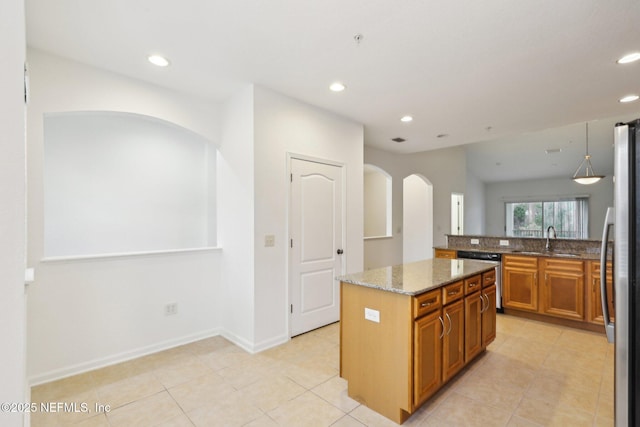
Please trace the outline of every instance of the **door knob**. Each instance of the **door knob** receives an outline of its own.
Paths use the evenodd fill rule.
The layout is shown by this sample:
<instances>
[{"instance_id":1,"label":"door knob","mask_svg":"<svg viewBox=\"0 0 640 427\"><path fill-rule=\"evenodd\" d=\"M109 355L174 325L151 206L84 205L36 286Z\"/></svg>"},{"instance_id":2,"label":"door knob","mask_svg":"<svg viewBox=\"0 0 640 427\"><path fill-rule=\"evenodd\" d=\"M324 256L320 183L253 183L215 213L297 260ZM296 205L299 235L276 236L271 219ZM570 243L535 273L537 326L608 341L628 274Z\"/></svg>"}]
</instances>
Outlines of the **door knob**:
<instances>
[{"instance_id":1,"label":"door knob","mask_svg":"<svg viewBox=\"0 0 640 427\"><path fill-rule=\"evenodd\" d=\"M342 249L338 249L337 252L338 255L340 255L344 253L344 251Z\"/></svg>"}]
</instances>

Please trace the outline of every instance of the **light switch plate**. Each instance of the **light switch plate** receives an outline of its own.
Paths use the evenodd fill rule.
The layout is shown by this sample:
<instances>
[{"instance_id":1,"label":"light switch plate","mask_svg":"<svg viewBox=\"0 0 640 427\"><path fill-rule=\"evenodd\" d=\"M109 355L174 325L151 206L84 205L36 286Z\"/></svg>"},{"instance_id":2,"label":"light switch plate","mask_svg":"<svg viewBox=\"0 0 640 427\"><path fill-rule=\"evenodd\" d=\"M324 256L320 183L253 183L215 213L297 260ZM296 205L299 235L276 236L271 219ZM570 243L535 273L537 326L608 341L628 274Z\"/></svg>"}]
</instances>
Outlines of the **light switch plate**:
<instances>
[{"instance_id":1,"label":"light switch plate","mask_svg":"<svg viewBox=\"0 0 640 427\"><path fill-rule=\"evenodd\" d=\"M500 240L499 242L500 246L509 246L509 240Z\"/></svg>"},{"instance_id":2,"label":"light switch plate","mask_svg":"<svg viewBox=\"0 0 640 427\"><path fill-rule=\"evenodd\" d=\"M367 320L369 320L373 322L380 323L380 312L377 310L372 309L368 308L365 307L364 312L366 321Z\"/></svg>"},{"instance_id":3,"label":"light switch plate","mask_svg":"<svg viewBox=\"0 0 640 427\"><path fill-rule=\"evenodd\" d=\"M479 239L471 239L470 242L471 245L478 245L479 243Z\"/></svg>"}]
</instances>

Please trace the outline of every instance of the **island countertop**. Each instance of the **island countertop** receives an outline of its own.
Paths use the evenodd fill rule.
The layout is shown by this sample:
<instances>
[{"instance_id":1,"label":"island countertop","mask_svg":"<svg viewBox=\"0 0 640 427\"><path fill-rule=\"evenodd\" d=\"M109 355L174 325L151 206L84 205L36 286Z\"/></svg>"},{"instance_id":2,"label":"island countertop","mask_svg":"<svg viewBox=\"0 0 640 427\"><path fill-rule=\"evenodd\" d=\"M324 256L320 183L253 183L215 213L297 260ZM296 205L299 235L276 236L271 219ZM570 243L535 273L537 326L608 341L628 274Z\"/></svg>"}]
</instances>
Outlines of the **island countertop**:
<instances>
[{"instance_id":1,"label":"island countertop","mask_svg":"<svg viewBox=\"0 0 640 427\"><path fill-rule=\"evenodd\" d=\"M342 282L408 295L417 295L442 286L492 269L500 264L496 262L461 259L448 259L434 258L410 263L368 270L363 272L342 276L338 278Z\"/></svg>"}]
</instances>

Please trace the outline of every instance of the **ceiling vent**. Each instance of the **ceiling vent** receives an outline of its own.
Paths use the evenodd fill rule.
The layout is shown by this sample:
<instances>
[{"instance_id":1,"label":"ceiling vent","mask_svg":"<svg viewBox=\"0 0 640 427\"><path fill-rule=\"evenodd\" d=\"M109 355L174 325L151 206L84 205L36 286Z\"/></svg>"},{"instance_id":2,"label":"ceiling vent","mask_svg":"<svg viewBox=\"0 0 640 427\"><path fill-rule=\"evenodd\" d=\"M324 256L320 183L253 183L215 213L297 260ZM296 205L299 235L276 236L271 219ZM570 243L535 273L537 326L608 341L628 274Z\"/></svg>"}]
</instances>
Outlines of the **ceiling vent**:
<instances>
[{"instance_id":1,"label":"ceiling vent","mask_svg":"<svg viewBox=\"0 0 640 427\"><path fill-rule=\"evenodd\" d=\"M392 142L393 141L397 143L401 143L406 141L406 139L399 137L395 137L397 138L392 138Z\"/></svg>"}]
</instances>

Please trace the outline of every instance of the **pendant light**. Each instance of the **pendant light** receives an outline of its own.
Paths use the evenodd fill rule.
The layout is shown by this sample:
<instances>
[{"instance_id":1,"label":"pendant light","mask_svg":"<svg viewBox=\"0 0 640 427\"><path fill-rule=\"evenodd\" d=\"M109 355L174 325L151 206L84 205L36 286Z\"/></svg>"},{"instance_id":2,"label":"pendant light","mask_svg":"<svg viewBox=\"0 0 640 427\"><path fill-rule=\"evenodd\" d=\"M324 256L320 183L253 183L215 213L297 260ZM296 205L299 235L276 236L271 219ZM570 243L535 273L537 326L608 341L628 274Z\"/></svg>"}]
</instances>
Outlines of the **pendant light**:
<instances>
[{"instance_id":1,"label":"pendant light","mask_svg":"<svg viewBox=\"0 0 640 427\"><path fill-rule=\"evenodd\" d=\"M591 156L589 155L588 148L588 123L586 123L586 153L584 158L575 172L572 179L577 183L586 185L595 183L605 177L602 175L596 175L594 171L590 160ZM580 175L580 172L584 165L584 173Z\"/></svg>"}]
</instances>

